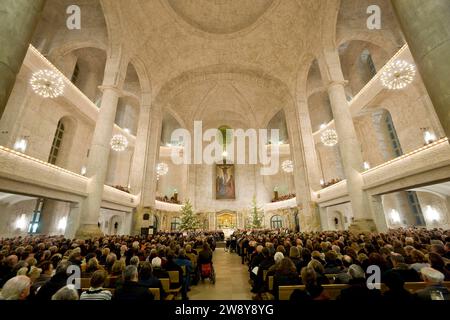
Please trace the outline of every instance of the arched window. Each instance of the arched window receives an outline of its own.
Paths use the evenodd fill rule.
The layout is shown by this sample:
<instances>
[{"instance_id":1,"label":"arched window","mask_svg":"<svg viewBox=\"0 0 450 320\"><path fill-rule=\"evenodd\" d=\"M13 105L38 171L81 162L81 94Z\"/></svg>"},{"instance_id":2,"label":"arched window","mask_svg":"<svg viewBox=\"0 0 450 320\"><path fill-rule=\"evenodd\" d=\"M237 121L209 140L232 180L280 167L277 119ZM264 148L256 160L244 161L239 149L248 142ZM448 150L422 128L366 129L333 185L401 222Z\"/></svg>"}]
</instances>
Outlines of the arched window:
<instances>
[{"instance_id":1,"label":"arched window","mask_svg":"<svg viewBox=\"0 0 450 320\"><path fill-rule=\"evenodd\" d=\"M391 145L392 145L393 151L396 157L401 156L403 153L400 143L399 139L396 132L392 118L389 112L386 112L385 121L390 141Z\"/></svg>"},{"instance_id":2,"label":"arched window","mask_svg":"<svg viewBox=\"0 0 450 320\"><path fill-rule=\"evenodd\" d=\"M57 159L59 152L61 148L62 141L64 134L65 129L64 125L61 120L58 123L56 131L54 137L53 141L52 146L48 160L48 162L52 164L56 164Z\"/></svg>"},{"instance_id":3,"label":"arched window","mask_svg":"<svg viewBox=\"0 0 450 320\"><path fill-rule=\"evenodd\" d=\"M273 229L283 228L282 227L282 217L278 215L274 215L276 216L272 216L270 222L272 230Z\"/></svg>"},{"instance_id":4,"label":"arched window","mask_svg":"<svg viewBox=\"0 0 450 320\"><path fill-rule=\"evenodd\" d=\"M177 217L176 217L172 219L171 224L171 231L175 231L179 230L181 223L181 219Z\"/></svg>"}]
</instances>

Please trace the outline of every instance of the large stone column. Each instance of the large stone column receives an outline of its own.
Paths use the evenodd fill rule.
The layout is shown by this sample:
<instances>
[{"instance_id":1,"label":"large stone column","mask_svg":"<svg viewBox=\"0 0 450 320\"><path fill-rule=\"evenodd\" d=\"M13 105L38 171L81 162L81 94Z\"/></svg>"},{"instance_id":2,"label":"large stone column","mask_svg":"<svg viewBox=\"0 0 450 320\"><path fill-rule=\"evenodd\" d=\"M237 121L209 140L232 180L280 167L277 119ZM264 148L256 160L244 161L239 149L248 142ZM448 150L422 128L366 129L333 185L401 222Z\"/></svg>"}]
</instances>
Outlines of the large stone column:
<instances>
[{"instance_id":1,"label":"large stone column","mask_svg":"<svg viewBox=\"0 0 450 320\"><path fill-rule=\"evenodd\" d=\"M7 102L15 82L16 76L21 67L30 43L41 13L44 7L46 0L2 0L0 3L0 99L0 119L3 114Z\"/></svg>"},{"instance_id":2,"label":"large stone column","mask_svg":"<svg viewBox=\"0 0 450 320\"><path fill-rule=\"evenodd\" d=\"M344 87L345 83L342 72L338 53L335 49L331 51L325 51L319 62L321 69L322 77L328 84L328 91L330 99L332 111L339 140L338 144L344 168L344 172L346 177L348 190L352 206L353 213L355 218L354 222L349 229L356 232L361 231L372 231L377 229L371 215L369 199L368 195L363 190L363 179L360 172L363 167L363 161L361 147L358 141L352 117L346 96Z\"/></svg>"},{"instance_id":3,"label":"large stone column","mask_svg":"<svg viewBox=\"0 0 450 320\"><path fill-rule=\"evenodd\" d=\"M303 145L310 188L313 190L320 190L320 181L321 177L319 167L319 162L316 150L310 118L309 112L308 105L306 101L302 100L303 101L298 101L298 111L297 115L299 123L303 141Z\"/></svg>"},{"instance_id":4,"label":"large stone column","mask_svg":"<svg viewBox=\"0 0 450 320\"><path fill-rule=\"evenodd\" d=\"M100 87L103 93L100 111L98 115L90 149L87 167L88 187L88 196L82 205L81 212L82 216L81 223L77 231L76 236L80 238L98 236L102 234L98 226L99 215L108 165L109 155L111 150L110 143L113 131L118 101L121 94L121 87L123 84L123 71L121 59L108 59L105 70L105 78L102 86Z\"/></svg>"},{"instance_id":5,"label":"large stone column","mask_svg":"<svg viewBox=\"0 0 450 320\"><path fill-rule=\"evenodd\" d=\"M136 191L140 190L140 202L138 207L133 214L133 221L132 234L139 234L144 222L143 219L143 208L151 208L152 211L155 205L156 187L156 167L159 157L159 150L161 137L162 121L162 112L160 108L156 106L148 109L149 112L147 120L148 125L146 130L144 124L142 124L142 129L138 129L138 134L146 135L146 142L145 149L136 151L140 153L136 155L136 160L137 161L133 161L133 177L132 190ZM142 159L137 159L139 155L145 157ZM142 175L138 178L138 173ZM135 166L142 166L142 168L136 167ZM138 137L137 137L137 144L139 139Z\"/></svg>"},{"instance_id":6,"label":"large stone column","mask_svg":"<svg viewBox=\"0 0 450 320\"><path fill-rule=\"evenodd\" d=\"M150 94L144 93L142 99L143 103L140 108L137 132L135 145L131 168L130 183L131 193L136 195L140 195L143 189L144 181L144 175L146 164L146 160L147 144L149 137L150 119L151 103L151 99Z\"/></svg>"},{"instance_id":7,"label":"large stone column","mask_svg":"<svg viewBox=\"0 0 450 320\"><path fill-rule=\"evenodd\" d=\"M450 65L449 61L450 53L450 1L446 0L391 0L393 7L412 54L417 65L426 88L432 101L437 114L447 136L450 136Z\"/></svg>"},{"instance_id":8,"label":"large stone column","mask_svg":"<svg viewBox=\"0 0 450 320\"><path fill-rule=\"evenodd\" d=\"M294 108L286 108L285 111L286 121L289 134L290 149L294 166L294 180L296 196L296 199L299 211L299 215L300 227L302 231L317 231L321 229L320 222L320 216L317 204L313 201L309 184L308 176L305 164L305 156L303 146L303 139L297 117Z\"/></svg>"}]
</instances>

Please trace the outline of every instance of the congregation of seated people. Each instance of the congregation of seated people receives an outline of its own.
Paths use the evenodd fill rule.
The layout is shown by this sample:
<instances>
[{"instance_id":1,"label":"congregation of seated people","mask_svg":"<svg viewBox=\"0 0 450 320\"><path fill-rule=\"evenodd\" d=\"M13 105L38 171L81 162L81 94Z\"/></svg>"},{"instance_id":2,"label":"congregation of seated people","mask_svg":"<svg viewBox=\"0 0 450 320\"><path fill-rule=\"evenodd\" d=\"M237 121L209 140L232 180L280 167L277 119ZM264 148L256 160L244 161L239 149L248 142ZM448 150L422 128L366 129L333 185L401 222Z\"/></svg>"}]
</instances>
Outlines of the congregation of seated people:
<instances>
[{"instance_id":1,"label":"congregation of seated people","mask_svg":"<svg viewBox=\"0 0 450 320\"><path fill-rule=\"evenodd\" d=\"M198 282L198 273L197 262L206 257L211 260L216 239L221 237L221 233L193 232L188 234L178 233L159 233L147 236L108 236L86 240L70 240L60 236L31 236L0 240L0 300L153 300L157 298L163 300L177 298L187 300L190 287ZM78 270L82 273L71 283L73 270ZM170 273L175 274L178 281L172 281Z\"/></svg>"},{"instance_id":2,"label":"congregation of seated people","mask_svg":"<svg viewBox=\"0 0 450 320\"><path fill-rule=\"evenodd\" d=\"M296 233L286 230L244 230L235 232L232 236L234 248L229 251L234 251L242 257L242 263L248 264L249 278L255 299L279 299L280 287L294 286L289 298L296 301L311 300L324 300L335 299L345 301L383 300L402 301L441 299L450 300L450 295L446 281L450 281L450 232L439 229L430 230L415 228L390 230L386 233L376 233L356 235L345 231L311 232ZM367 286L367 279L373 272L374 267L380 271L380 288ZM331 297L326 288L342 285L339 295ZM422 287L413 293L404 286L409 283L418 284Z\"/></svg>"}]
</instances>

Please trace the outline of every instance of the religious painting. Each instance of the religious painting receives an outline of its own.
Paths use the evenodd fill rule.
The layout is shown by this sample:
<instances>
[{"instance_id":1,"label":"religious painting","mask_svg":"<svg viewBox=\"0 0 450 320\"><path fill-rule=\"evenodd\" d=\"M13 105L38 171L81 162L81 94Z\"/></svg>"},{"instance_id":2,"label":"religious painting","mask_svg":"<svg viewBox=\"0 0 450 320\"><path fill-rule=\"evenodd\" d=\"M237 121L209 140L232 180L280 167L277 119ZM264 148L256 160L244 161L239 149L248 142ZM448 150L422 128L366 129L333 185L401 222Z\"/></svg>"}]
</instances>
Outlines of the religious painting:
<instances>
[{"instance_id":1,"label":"religious painting","mask_svg":"<svg viewBox=\"0 0 450 320\"><path fill-rule=\"evenodd\" d=\"M216 164L216 199L221 200L231 200L235 199L235 183L234 164Z\"/></svg>"}]
</instances>

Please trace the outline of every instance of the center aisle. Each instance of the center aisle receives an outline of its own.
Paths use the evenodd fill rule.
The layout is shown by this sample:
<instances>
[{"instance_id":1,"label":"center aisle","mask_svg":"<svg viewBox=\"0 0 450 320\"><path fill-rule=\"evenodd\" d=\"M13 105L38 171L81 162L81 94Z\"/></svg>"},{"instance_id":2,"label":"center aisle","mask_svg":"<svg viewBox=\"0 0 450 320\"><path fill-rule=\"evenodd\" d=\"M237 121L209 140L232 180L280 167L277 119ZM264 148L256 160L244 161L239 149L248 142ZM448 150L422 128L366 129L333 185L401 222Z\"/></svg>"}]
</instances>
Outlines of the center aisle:
<instances>
[{"instance_id":1,"label":"center aisle","mask_svg":"<svg viewBox=\"0 0 450 320\"><path fill-rule=\"evenodd\" d=\"M191 286L191 290L188 294L189 299L194 300L251 300L252 296L250 291L248 267L245 265L241 264L241 258L235 253L224 252L224 248L216 248L213 258L213 262L216 274L216 284L211 284L208 278L202 284L202 280L195 286Z\"/></svg>"}]
</instances>

